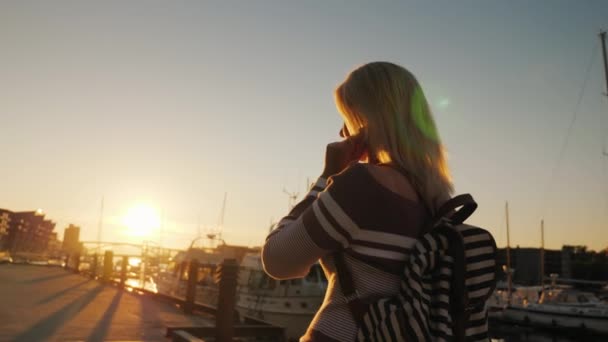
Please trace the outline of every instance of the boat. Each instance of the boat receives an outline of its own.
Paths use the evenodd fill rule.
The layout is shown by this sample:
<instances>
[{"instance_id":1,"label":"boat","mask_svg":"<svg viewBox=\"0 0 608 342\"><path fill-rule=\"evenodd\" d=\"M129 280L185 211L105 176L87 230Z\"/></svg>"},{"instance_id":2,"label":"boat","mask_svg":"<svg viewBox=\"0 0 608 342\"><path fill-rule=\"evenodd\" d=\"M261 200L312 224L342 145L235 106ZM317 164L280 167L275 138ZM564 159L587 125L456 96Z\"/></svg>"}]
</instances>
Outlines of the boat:
<instances>
[{"instance_id":1,"label":"boat","mask_svg":"<svg viewBox=\"0 0 608 342\"><path fill-rule=\"evenodd\" d=\"M274 280L265 273L261 260L261 247L250 247L229 245L221 237L226 200L225 194L217 230L204 236L199 232L199 236L193 240L187 250L176 255L166 270L157 274L156 285L159 292L185 297L186 287L186 264L193 260L197 260L200 266L197 284L196 301L213 307L217 305L219 290L214 280L216 268L226 259L235 259L239 266L236 294L236 308L242 320L245 317L264 321L284 328L287 340L298 340L304 333L324 300L327 287L327 280L319 263L314 264L304 278L285 280ZM288 193L290 210L295 204L297 193ZM203 247L194 248L194 242L202 239L208 241L202 243ZM276 223L271 222L269 232L276 228Z\"/></svg>"},{"instance_id":2,"label":"boat","mask_svg":"<svg viewBox=\"0 0 608 342\"><path fill-rule=\"evenodd\" d=\"M225 259L236 259L239 266L236 294L236 308L241 318L248 317L268 322L274 325L284 327L287 340L296 340L305 333L306 329L323 301L327 286L327 281L319 264L313 265L306 277L300 279L282 280L276 280L267 276L262 267L260 248L253 248L221 244L214 248L190 248L185 252L178 254L165 272L159 275L155 281L159 292L184 297L186 289L186 281L182 274L184 267L180 270L180 265L195 259L202 265L197 282L196 301L211 306L216 306L219 291L214 279L216 267Z\"/></svg>"},{"instance_id":3,"label":"boat","mask_svg":"<svg viewBox=\"0 0 608 342\"><path fill-rule=\"evenodd\" d=\"M511 322L534 326L564 329L580 329L599 334L608 334L608 304L603 303L592 293L569 288L555 288L543 292L538 302L524 302L520 304L512 304L506 307L503 312L501 318Z\"/></svg>"},{"instance_id":4,"label":"boat","mask_svg":"<svg viewBox=\"0 0 608 342\"><path fill-rule=\"evenodd\" d=\"M488 301L488 314L490 319L540 328L565 329L578 329L595 334L608 335L608 305L600 300L595 294L575 289L570 286L557 284L558 274L550 274L551 283L548 287L544 285L544 279L540 286L514 286L512 282L513 270L511 268L509 254L507 256L507 264L504 268L507 275L507 282L499 282L493 295ZM543 264L544 234L544 222L541 220L541 274L544 274ZM507 229L507 236L509 236L508 205L506 207ZM590 282L579 280L569 280L576 284L584 284ZM509 249L509 241L507 237L507 253Z\"/></svg>"},{"instance_id":5,"label":"boat","mask_svg":"<svg viewBox=\"0 0 608 342\"><path fill-rule=\"evenodd\" d=\"M607 285L602 288L602 289L599 293L598 297L605 303L608 304L608 285Z\"/></svg>"},{"instance_id":6,"label":"boat","mask_svg":"<svg viewBox=\"0 0 608 342\"><path fill-rule=\"evenodd\" d=\"M297 279L285 280L278 281L267 276L262 267L260 254L249 253L245 256L240 265L239 274L239 284L237 288L237 309L241 315L257 318L284 327L288 339L297 339L304 334L306 329L323 301L327 286L327 281L319 264L313 265L306 277Z\"/></svg>"},{"instance_id":7,"label":"boat","mask_svg":"<svg viewBox=\"0 0 608 342\"><path fill-rule=\"evenodd\" d=\"M509 298L509 292L503 282L498 282L497 286L492 296L489 298L487 303L490 310L496 312L505 309L509 304L509 299L512 305L524 305L531 303L538 302L542 292L542 286L537 285L535 286L527 286L513 285Z\"/></svg>"},{"instance_id":8,"label":"boat","mask_svg":"<svg viewBox=\"0 0 608 342\"><path fill-rule=\"evenodd\" d=\"M575 289L569 286L556 286L557 275L551 274L552 282L548 289L541 283L540 297L537 301L526 298L514 301L511 280L512 272L510 268L509 254L507 254L507 262L508 290L504 299L504 293L497 292L489 304L496 309L493 314L495 318L526 325L562 329L580 329L599 334L608 334L608 303L602 301L593 293ZM608 60L606 50L606 32L602 31L600 35L606 79L606 86L608 90ZM544 278L544 258L544 224L541 220L541 274ZM508 205L507 208L507 253L509 250L509 242ZM578 280L574 283L585 283ZM603 154L608 156L604 148Z\"/></svg>"}]
</instances>

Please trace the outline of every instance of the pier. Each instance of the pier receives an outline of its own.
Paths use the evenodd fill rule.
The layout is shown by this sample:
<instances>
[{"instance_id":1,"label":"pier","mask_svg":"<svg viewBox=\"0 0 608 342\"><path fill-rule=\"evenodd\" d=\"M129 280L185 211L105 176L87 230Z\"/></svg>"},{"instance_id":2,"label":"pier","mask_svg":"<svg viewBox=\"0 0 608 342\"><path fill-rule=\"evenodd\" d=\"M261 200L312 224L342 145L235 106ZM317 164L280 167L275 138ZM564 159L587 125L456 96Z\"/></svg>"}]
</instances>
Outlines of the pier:
<instances>
[{"instance_id":1,"label":"pier","mask_svg":"<svg viewBox=\"0 0 608 342\"><path fill-rule=\"evenodd\" d=\"M244 317L233 315L227 319L223 312L231 312L230 308L220 310L182 298L121 286L120 279L116 281L67 268L55 266L41 266L26 264L0 265L0 294L3 302L0 308L0 341L168 341L204 341L206 337L218 341L233 341L233 336L244 337L254 336L271 341L283 341L283 329ZM223 298L220 305L234 305L234 298ZM185 297L193 298L193 293Z\"/></svg>"},{"instance_id":2,"label":"pier","mask_svg":"<svg viewBox=\"0 0 608 342\"><path fill-rule=\"evenodd\" d=\"M0 293L4 302L0 307L0 341L104 341L111 340L134 341L160 341L165 340L167 326L214 326L214 317L209 314L186 315L177 306L156 299L152 297L123 290L118 287L72 273L58 267L50 267L26 265L2 265L0 269Z\"/></svg>"}]
</instances>

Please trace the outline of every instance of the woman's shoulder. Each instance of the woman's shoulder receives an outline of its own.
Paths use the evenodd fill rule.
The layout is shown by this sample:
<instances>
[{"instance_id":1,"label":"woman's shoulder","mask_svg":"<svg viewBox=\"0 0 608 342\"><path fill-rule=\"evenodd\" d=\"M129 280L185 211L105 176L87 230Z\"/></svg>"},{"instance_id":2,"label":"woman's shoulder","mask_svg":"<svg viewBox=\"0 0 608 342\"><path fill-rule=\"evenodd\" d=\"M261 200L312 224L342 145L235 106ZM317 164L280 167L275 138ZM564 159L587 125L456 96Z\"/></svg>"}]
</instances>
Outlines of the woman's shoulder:
<instances>
[{"instance_id":1,"label":"woman's shoulder","mask_svg":"<svg viewBox=\"0 0 608 342\"><path fill-rule=\"evenodd\" d=\"M357 163L350 166L339 173L328 178L328 189L344 192L353 191L356 189L361 190L370 185L370 175L366 165L362 163Z\"/></svg>"},{"instance_id":2,"label":"woman's shoulder","mask_svg":"<svg viewBox=\"0 0 608 342\"><path fill-rule=\"evenodd\" d=\"M341 192L351 192L355 191L358 193L372 191L390 192L402 199L409 201L415 202L419 201L418 195L409 179L400 172L394 168L381 165L377 165L364 163L358 163L352 165L340 173L331 177L329 181L334 189Z\"/></svg>"},{"instance_id":3,"label":"woman's shoulder","mask_svg":"<svg viewBox=\"0 0 608 342\"><path fill-rule=\"evenodd\" d=\"M332 176L328 179L335 181L336 180L347 180L345 181L356 179L364 176L364 173L368 173L366 163L354 163L339 173Z\"/></svg>"}]
</instances>

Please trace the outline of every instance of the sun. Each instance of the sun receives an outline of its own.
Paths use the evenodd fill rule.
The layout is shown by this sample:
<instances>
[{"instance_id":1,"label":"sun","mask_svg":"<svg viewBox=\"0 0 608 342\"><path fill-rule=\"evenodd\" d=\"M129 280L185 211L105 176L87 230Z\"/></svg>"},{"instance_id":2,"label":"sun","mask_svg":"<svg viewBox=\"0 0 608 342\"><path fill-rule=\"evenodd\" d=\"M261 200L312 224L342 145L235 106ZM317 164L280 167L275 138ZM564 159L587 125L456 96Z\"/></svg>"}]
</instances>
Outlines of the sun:
<instances>
[{"instance_id":1,"label":"sun","mask_svg":"<svg viewBox=\"0 0 608 342\"><path fill-rule=\"evenodd\" d=\"M122 222L127 228L127 234L135 236L147 236L152 234L154 230L160 229L160 219L156 210L151 206L144 204L138 204L138 205L131 207L123 218Z\"/></svg>"}]
</instances>

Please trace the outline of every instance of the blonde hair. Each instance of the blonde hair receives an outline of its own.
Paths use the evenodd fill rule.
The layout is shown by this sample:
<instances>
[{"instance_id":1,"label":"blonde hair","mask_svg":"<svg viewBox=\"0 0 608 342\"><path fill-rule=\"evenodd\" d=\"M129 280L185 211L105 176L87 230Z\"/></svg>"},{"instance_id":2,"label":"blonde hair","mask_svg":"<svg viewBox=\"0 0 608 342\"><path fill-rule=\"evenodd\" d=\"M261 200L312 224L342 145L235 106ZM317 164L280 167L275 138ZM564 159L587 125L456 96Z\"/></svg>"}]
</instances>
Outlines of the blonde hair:
<instances>
[{"instance_id":1,"label":"blonde hair","mask_svg":"<svg viewBox=\"0 0 608 342\"><path fill-rule=\"evenodd\" d=\"M444 149L423 91L413 74L401 66L386 62L374 62L363 65L352 71L341 85L337 87L334 94L337 107L343 118L350 134L358 134L362 129L367 138L369 160L394 164L403 169L410 175L410 180L433 211L447 199L453 191L453 187Z\"/></svg>"}]
</instances>

